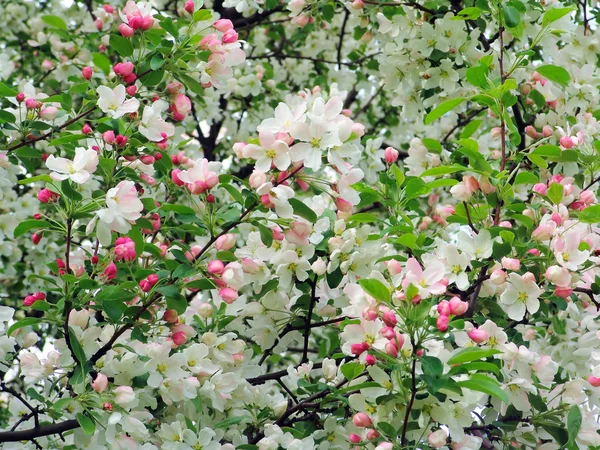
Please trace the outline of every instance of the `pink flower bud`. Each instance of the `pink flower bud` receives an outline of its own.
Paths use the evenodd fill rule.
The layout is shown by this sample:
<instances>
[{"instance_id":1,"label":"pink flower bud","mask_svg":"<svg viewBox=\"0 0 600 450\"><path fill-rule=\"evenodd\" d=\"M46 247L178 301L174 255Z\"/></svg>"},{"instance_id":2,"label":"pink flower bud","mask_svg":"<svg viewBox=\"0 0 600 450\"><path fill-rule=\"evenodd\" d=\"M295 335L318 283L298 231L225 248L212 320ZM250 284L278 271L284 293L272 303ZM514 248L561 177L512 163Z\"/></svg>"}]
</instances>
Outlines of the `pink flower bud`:
<instances>
[{"instance_id":1,"label":"pink flower bud","mask_svg":"<svg viewBox=\"0 0 600 450\"><path fill-rule=\"evenodd\" d=\"M386 326L390 327L394 327L397 323L398 321L396 316L394 312L390 310L391 311L387 311L383 314L382 319Z\"/></svg>"},{"instance_id":2,"label":"pink flower bud","mask_svg":"<svg viewBox=\"0 0 600 450\"><path fill-rule=\"evenodd\" d=\"M128 141L128 138L125 136L121 135L117 135L115 139L115 142L118 147L125 147Z\"/></svg>"},{"instance_id":3,"label":"pink flower bud","mask_svg":"<svg viewBox=\"0 0 600 450\"><path fill-rule=\"evenodd\" d=\"M399 156L399 152L395 149L392 147L387 147L384 152L384 156L387 163L391 165L392 164L393 164L397 161ZM363 0L359 0L357 1L361 1Z\"/></svg>"},{"instance_id":4,"label":"pink flower bud","mask_svg":"<svg viewBox=\"0 0 600 450\"><path fill-rule=\"evenodd\" d=\"M118 28L119 31L124 38L130 38L134 33L134 29L131 28L131 27L124 23L122 23Z\"/></svg>"},{"instance_id":5,"label":"pink flower bud","mask_svg":"<svg viewBox=\"0 0 600 450\"><path fill-rule=\"evenodd\" d=\"M365 413L363 412L359 412L353 416L353 424L358 427L361 428L366 428L371 426L372 425L372 421L369 416Z\"/></svg>"},{"instance_id":6,"label":"pink flower bud","mask_svg":"<svg viewBox=\"0 0 600 450\"><path fill-rule=\"evenodd\" d=\"M175 346L180 346L186 343L188 339L187 335L183 332L179 331L172 334L171 338Z\"/></svg>"},{"instance_id":7,"label":"pink flower bud","mask_svg":"<svg viewBox=\"0 0 600 450\"><path fill-rule=\"evenodd\" d=\"M237 41L238 39L238 34L235 30L231 29L227 31L223 34L222 41L225 44L233 43Z\"/></svg>"},{"instance_id":8,"label":"pink flower bud","mask_svg":"<svg viewBox=\"0 0 600 450\"><path fill-rule=\"evenodd\" d=\"M552 127L551 127L547 125L543 127L542 131L542 135L544 138L551 137L553 134L554 133Z\"/></svg>"},{"instance_id":9,"label":"pink flower bud","mask_svg":"<svg viewBox=\"0 0 600 450\"><path fill-rule=\"evenodd\" d=\"M351 347L351 353L356 356L360 355L369 349L369 345L365 342L360 342L362 343L352 344Z\"/></svg>"},{"instance_id":10,"label":"pink flower bud","mask_svg":"<svg viewBox=\"0 0 600 450\"><path fill-rule=\"evenodd\" d=\"M198 313L201 317L206 318L207 318L211 317L214 311L214 309L212 305L208 303L202 303L198 308Z\"/></svg>"},{"instance_id":11,"label":"pink flower bud","mask_svg":"<svg viewBox=\"0 0 600 450\"><path fill-rule=\"evenodd\" d=\"M436 320L436 326L439 332L444 332L448 330L449 321L449 317L444 315L440 315Z\"/></svg>"},{"instance_id":12,"label":"pink flower bud","mask_svg":"<svg viewBox=\"0 0 600 450\"><path fill-rule=\"evenodd\" d=\"M490 276L490 280L496 285L500 285L504 283L506 279L507 275L505 271L500 269L495 269Z\"/></svg>"},{"instance_id":13,"label":"pink flower bud","mask_svg":"<svg viewBox=\"0 0 600 450\"><path fill-rule=\"evenodd\" d=\"M33 109L37 109L38 105L38 101L32 98L28 98L25 102L25 104L26 108L31 110Z\"/></svg>"},{"instance_id":14,"label":"pink flower bud","mask_svg":"<svg viewBox=\"0 0 600 450\"><path fill-rule=\"evenodd\" d=\"M85 123L83 127L82 128L82 133L86 135L92 133L92 129L89 124Z\"/></svg>"},{"instance_id":15,"label":"pink flower bud","mask_svg":"<svg viewBox=\"0 0 600 450\"><path fill-rule=\"evenodd\" d=\"M154 18L151 16L144 16L143 19L141 28L145 31L146 31L153 27L154 23Z\"/></svg>"},{"instance_id":16,"label":"pink flower bud","mask_svg":"<svg viewBox=\"0 0 600 450\"><path fill-rule=\"evenodd\" d=\"M592 375L590 375L587 380L593 387L600 387L600 377L590 376Z\"/></svg>"},{"instance_id":17,"label":"pink flower bud","mask_svg":"<svg viewBox=\"0 0 600 450\"><path fill-rule=\"evenodd\" d=\"M44 61L43 59L41 66L46 70L52 70L54 67L53 63L50 60L46 59Z\"/></svg>"},{"instance_id":18,"label":"pink flower bud","mask_svg":"<svg viewBox=\"0 0 600 450\"><path fill-rule=\"evenodd\" d=\"M108 130L102 134L102 140L108 144L113 144L115 141L115 135L114 131L110 130Z\"/></svg>"},{"instance_id":19,"label":"pink flower bud","mask_svg":"<svg viewBox=\"0 0 600 450\"><path fill-rule=\"evenodd\" d=\"M185 2L185 6L184 7L185 11L191 14L194 12L195 6L194 2L190 0L189 0Z\"/></svg>"},{"instance_id":20,"label":"pink flower bud","mask_svg":"<svg viewBox=\"0 0 600 450\"><path fill-rule=\"evenodd\" d=\"M178 323L179 319L178 315L176 311L172 309L167 309L163 315L163 320L171 324L175 324Z\"/></svg>"},{"instance_id":21,"label":"pink flower bud","mask_svg":"<svg viewBox=\"0 0 600 450\"><path fill-rule=\"evenodd\" d=\"M15 99L18 101L16 102L22 103L25 99L25 94L23 92L19 92L15 97Z\"/></svg>"},{"instance_id":22,"label":"pink flower bud","mask_svg":"<svg viewBox=\"0 0 600 450\"><path fill-rule=\"evenodd\" d=\"M38 245L42 238L42 235L37 233L33 233L31 237L31 240L34 245Z\"/></svg>"},{"instance_id":23,"label":"pink flower bud","mask_svg":"<svg viewBox=\"0 0 600 450\"><path fill-rule=\"evenodd\" d=\"M225 267L224 263L222 261L218 260L213 260L208 263L207 268L208 272L212 274L222 274Z\"/></svg>"},{"instance_id":24,"label":"pink flower bud","mask_svg":"<svg viewBox=\"0 0 600 450\"><path fill-rule=\"evenodd\" d=\"M92 387L95 392L100 393L101 393L107 388L108 384L108 379L104 374L100 373L99 372L96 376L96 377L92 383Z\"/></svg>"},{"instance_id":25,"label":"pink flower bud","mask_svg":"<svg viewBox=\"0 0 600 450\"><path fill-rule=\"evenodd\" d=\"M584 204L589 205L595 203L596 199L595 193L589 190L585 190L580 193L579 198Z\"/></svg>"},{"instance_id":26,"label":"pink flower bud","mask_svg":"<svg viewBox=\"0 0 600 450\"><path fill-rule=\"evenodd\" d=\"M53 192L46 188L43 188L38 192L37 197L40 202L44 203L48 203L56 200L59 198L59 194Z\"/></svg>"},{"instance_id":27,"label":"pink flower bud","mask_svg":"<svg viewBox=\"0 0 600 450\"><path fill-rule=\"evenodd\" d=\"M54 120L58 114L58 108L57 108L53 106L48 106L40 111L40 118L43 120Z\"/></svg>"},{"instance_id":28,"label":"pink flower bud","mask_svg":"<svg viewBox=\"0 0 600 450\"><path fill-rule=\"evenodd\" d=\"M137 86L133 85L131 85L126 88L126 90L127 94L133 97L134 96L136 95L137 91Z\"/></svg>"},{"instance_id":29,"label":"pink flower bud","mask_svg":"<svg viewBox=\"0 0 600 450\"><path fill-rule=\"evenodd\" d=\"M349 435L349 441L355 444L360 443L362 439L361 438L358 434L353 433Z\"/></svg>"},{"instance_id":30,"label":"pink flower bud","mask_svg":"<svg viewBox=\"0 0 600 450\"><path fill-rule=\"evenodd\" d=\"M511 222L506 220L507 221L502 221L497 225L504 228L513 228L513 227Z\"/></svg>"},{"instance_id":31,"label":"pink flower bud","mask_svg":"<svg viewBox=\"0 0 600 450\"><path fill-rule=\"evenodd\" d=\"M394 339L396 335L395 336L395 332L393 328L389 326L388 326L381 328L380 332L382 335L384 337L389 340Z\"/></svg>"},{"instance_id":32,"label":"pink flower bud","mask_svg":"<svg viewBox=\"0 0 600 450\"><path fill-rule=\"evenodd\" d=\"M216 249L222 251L226 251L234 247L236 242L236 239L235 234L229 233L218 237L215 243L215 245Z\"/></svg>"},{"instance_id":33,"label":"pink flower bud","mask_svg":"<svg viewBox=\"0 0 600 450\"><path fill-rule=\"evenodd\" d=\"M462 181L469 191L472 194L478 190L480 189L479 183L475 177L469 175L465 175L467 176L464 176Z\"/></svg>"},{"instance_id":34,"label":"pink flower bud","mask_svg":"<svg viewBox=\"0 0 600 450\"><path fill-rule=\"evenodd\" d=\"M376 364L376 360L374 356L370 354L367 354L365 358L365 364L370 366Z\"/></svg>"},{"instance_id":35,"label":"pink flower bud","mask_svg":"<svg viewBox=\"0 0 600 450\"><path fill-rule=\"evenodd\" d=\"M213 25L216 30L222 33L224 33L232 29L233 29L233 24L231 20L225 19L220 19L216 21L215 21Z\"/></svg>"},{"instance_id":36,"label":"pink flower bud","mask_svg":"<svg viewBox=\"0 0 600 450\"><path fill-rule=\"evenodd\" d=\"M554 294L564 299L566 299L570 297L574 290L569 287L564 287L556 286Z\"/></svg>"},{"instance_id":37,"label":"pink flower bud","mask_svg":"<svg viewBox=\"0 0 600 450\"><path fill-rule=\"evenodd\" d=\"M449 316L451 313L449 302L445 300L442 300L439 304L438 302L437 308L438 314L445 316Z\"/></svg>"},{"instance_id":38,"label":"pink flower bud","mask_svg":"<svg viewBox=\"0 0 600 450\"><path fill-rule=\"evenodd\" d=\"M367 432L367 438L368 440L372 440L377 438L380 436L378 432L376 430L372 429L371 429Z\"/></svg>"},{"instance_id":39,"label":"pink flower bud","mask_svg":"<svg viewBox=\"0 0 600 450\"><path fill-rule=\"evenodd\" d=\"M23 302L24 304L24 306L28 307L32 306L35 302L36 300L34 296L33 295L29 295L25 297Z\"/></svg>"},{"instance_id":40,"label":"pink flower bud","mask_svg":"<svg viewBox=\"0 0 600 450\"><path fill-rule=\"evenodd\" d=\"M465 313L468 309L469 305L467 301L462 301L459 297L455 296L449 302L449 306L451 314L456 316L460 316Z\"/></svg>"},{"instance_id":41,"label":"pink flower bud","mask_svg":"<svg viewBox=\"0 0 600 450\"><path fill-rule=\"evenodd\" d=\"M238 292L232 288L226 287L219 290L219 296L222 298L225 303L230 304L234 302L238 297Z\"/></svg>"},{"instance_id":42,"label":"pink flower bud","mask_svg":"<svg viewBox=\"0 0 600 450\"><path fill-rule=\"evenodd\" d=\"M376 311L371 308L368 307L363 310L362 315L363 318L368 321L372 321L376 319L378 315Z\"/></svg>"},{"instance_id":43,"label":"pink flower bud","mask_svg":"<svg viewBox=\"0 0 600 450\"><path fill-rule=\"evenodd\" d=\"M440 448L445 447L448 436L447 432L443 429L439 429L430 433L428 437L428 443L434 448Z\"/></svg>"},{"instance_id":44,"label":"pink flower bud","mask_svg":"<svg viewBox=\"0 0 600 450\"><path fill-rule=\"evenodd\" d=\"M117 269L115 264L112 261L104 270L101 275L107 280L111 280L115 278L117 273Z\"/></svg>"},{"instance_id":45,"label":"pink flower bud","mask_svg":"<svg viewBox=\"0 0 600 450\"><path fill-rule=\"evenodd\" d=\"M537 131L533 126L529 125L530 126L526 126L525 131L526 134L530 137L534 139L536 139L539 137L539 133Z\"/></svg>"},{"instance_id":46,"label":"pink flower bud","mask_svg":"<svg viewBox=\"0 0 600 450\"><path fill-rule=\"evenodd\" d=\"M85 80L89 80L91 79L93 74L93 70L91 67L87 66L86 66L82 68L82 75Z\"/></svg>"},{"instance_id":47,"label":"pink flower bud","mask_svg":"<svg viewBox=\"0 0 600 450\"><path fill-rule=\"evenodd\" d=\"M104 3L103 8L107 13L112 14L114 12L114 8L109 4L105 4Z\"/></svg>"},{"instance_id":48,"label":"pink flower bud","mask_svg":"<svg viewBox=\"0 0 600 450\"><path fill-rule=\"evenodd\" d=\"M363 0L354 0L351 4L352 8L356 10L360 10L364 8L364 4L365 4Z\"/></svg>"},{"instance_id":49,"label":"pink flower bud","mask_svg":"<svg viewBox=\"0 0 600 450\"><path fill-rule=\"evenodd\" d=\"M398 349L397 347L392 341L388 341L385 345L385 351L388 355L393 357L397 357L398 353Z\"/></svg>"},{"instance_id":50,"label":"pink flower bud","mask_svg":"<svg viewBox=\"0 0 600 450\"><path fill-rule=\"evenodd\" d=\"M146 293L150 291L152 288L152 286L147 279L144 279L139 282L139 285L142 291Z\"/></svg>"},{"instance_id":51,"label":"pink flower bud","mask_svg":"<svg viewBox=\"0 0 600 450\"><path fill-rule=\"evenodd\" d=\"M468 332L467 334L472 341L479 344L484 342L487 341L488 337L488 333L486 331L479 328L477 328Z\"/></svg>"},{"instance_id":52,"label":"pink flower bud","mask_svg":"<svg viewBox=\"0 0 600 450\"><path fill-rule=\"evenodd\" d=\"M517 259L513 258L503 257L501 260L502 266L504 269L509 270L516 271L520 269L520 261Z\"/></svg>"}]
</instances>

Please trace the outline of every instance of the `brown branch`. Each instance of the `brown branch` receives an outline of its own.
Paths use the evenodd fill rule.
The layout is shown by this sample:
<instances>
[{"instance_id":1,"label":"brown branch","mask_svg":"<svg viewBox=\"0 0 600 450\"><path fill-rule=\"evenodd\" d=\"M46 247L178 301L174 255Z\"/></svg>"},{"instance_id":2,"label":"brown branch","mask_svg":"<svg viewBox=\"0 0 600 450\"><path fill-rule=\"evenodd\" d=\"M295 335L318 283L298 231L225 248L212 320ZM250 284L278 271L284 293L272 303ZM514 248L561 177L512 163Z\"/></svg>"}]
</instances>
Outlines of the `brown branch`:
<instances>
[{"instance_id":1,"label":"brown branch","mask_svg":"<svg viewBox=\"0 0 600 450\"><path fill-rule=\"evenodd\" d=\"M87 116L97 109L97 106L95 106L90 109L74 117L60 126L42 135L34 137L28 140L24 139L18 143L8 148L4 151L10 152L22 147L45 139L51 136L56 132L61 130L67 127L81 119Z\"/></svg>"},{"instance_id":2,"label":"brown branch","mask_svg":"<svg viewBox=\"0 0 600 450\"><path fill-rule=\"evenodd\" d=\"M15 442L31 440L37 438L54 434L63 433L78 428L79 424L77 420L71 419L63 422L46 425L44 425L30 429L21 431L16 431L0 432L0 443L7 442Z\"/></svg>"},{"instance_id":3,"label":"brown branch","mask_svg":"<svg viewBox=\"0 0 600 450\"><path fill-rule=\"evenodd\" d=\"M408 427L408 423L410 418L410 414L416 397L417 392L416 383L416 361L417 363L415 343L412 339L412 343L413 351L412 358L413 358L411 370L411 394L408 405L407 404L404 420L401 437L401 446L404 447L406 443L406 435Z\"/></svg>"},{"instance_id":4,"label":"brown branch","mask_svg":"<svg viewBox=\"0 0 600 450\"><path fill-rule=\"evenodd\" d=\"M318 279L318 275L315 274L311 289L311 297L308 311L307 315L305 319L304 338L303 354L302 356L301 363L304 363L308 361L308 354L309 340L311 332L311 322L314 308L317 302L318 298L316 295L316 288Z\"/></svg>"}]
</instances>

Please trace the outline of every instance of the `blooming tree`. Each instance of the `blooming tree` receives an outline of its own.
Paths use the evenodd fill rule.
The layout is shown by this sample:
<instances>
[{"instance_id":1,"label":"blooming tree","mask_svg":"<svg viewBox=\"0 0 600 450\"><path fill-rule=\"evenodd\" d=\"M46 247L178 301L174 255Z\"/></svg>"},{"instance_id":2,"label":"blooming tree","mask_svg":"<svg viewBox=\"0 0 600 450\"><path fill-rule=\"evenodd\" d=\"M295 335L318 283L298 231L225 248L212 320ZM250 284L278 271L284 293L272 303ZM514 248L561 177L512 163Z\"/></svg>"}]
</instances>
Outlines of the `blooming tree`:
<instances>
[{"instance_id":1,"label":"blooming tree","mask_svg":"<svg viewBox=\"0 0 600 450\"><path fill-rule=\"evenodd\" d=\"M1 1L5 19L0 45L0 441L2 449L260 450L295 449L600 449L600 205L596 197L600 183L600 75L596 1L449 0L405 1L242 0L122 2Z\"/></svg>"}]
</instances>

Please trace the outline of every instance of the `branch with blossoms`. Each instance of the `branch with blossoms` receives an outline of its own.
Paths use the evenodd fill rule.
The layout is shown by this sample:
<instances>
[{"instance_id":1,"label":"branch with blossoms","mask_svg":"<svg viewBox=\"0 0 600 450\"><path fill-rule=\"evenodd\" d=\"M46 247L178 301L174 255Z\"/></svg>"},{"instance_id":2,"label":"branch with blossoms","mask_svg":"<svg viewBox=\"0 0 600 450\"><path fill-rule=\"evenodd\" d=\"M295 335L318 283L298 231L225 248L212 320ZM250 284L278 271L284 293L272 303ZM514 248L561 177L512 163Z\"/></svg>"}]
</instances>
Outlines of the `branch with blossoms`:
<instances>
[{"instance_id":1,"label":"branch with blossoms","mask_svg":"<svg viewBox=\"0 0 600 450\"><path fill-rule=\"evenodd\" d=\"M98 4L93 0L43 9L32 3L7 6L0 62L0 255L0 281L5 292L0 310L0 442L22 448L137 448L145 450L293 450L298 448L387 450L500 448L591 449L598 447L600 245L598 77L588 5L491 0L482 2L350 2L218 0L209 8L194 0L163 4L128 1Z\"/></svg>"}]
</instances>

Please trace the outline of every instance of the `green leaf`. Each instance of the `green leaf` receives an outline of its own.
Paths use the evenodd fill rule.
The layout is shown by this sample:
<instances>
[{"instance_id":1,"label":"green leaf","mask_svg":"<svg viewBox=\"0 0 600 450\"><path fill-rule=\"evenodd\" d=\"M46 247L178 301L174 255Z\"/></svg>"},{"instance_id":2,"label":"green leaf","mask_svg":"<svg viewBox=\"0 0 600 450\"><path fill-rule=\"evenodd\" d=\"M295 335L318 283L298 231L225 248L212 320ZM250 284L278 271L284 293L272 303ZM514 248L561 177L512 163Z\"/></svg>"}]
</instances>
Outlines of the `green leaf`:
<instances>
[{"instance_id":1,"label":"green leaf","mask_svg":"<svg viewBox=\"0 0 600 450\"><path fill-rule=\"evenodd\" d=\"M136 293L126 290L118 286L109 285L105 285L100 288L100 290L95 296L96 299L102 301L114 301L127 302L131 300L135 297Z\"/></svg>"},{"instance_id":2,"label":"green leaf","mask_svg":"<svg viewBox=\"0 0 600 450\"><path fill-rule=\"evenodd\" d=\"M447 362L448 365L460 364L481 359L497 354L502 353L501 351L494 349L486 349L475 347L469 347L461 350L454 354Z\"/></svg>"},{"instance_id":3,"label":"green leaf","mask_svg":"<svg viewBox=\"0 0 600 450\"><path fill-rule=\"evenodd\" d=\"M574 443L582 424L582 415L578 405L573 405L570 409L567 416L567 427L569 438L569 443Z\"/></svg>"},{"instance_id":4,"label":"green leaf","mask_svg":"<svg viewBox=\"0 0 600 450\"><path fill-rule=\"evenodd\" d=\"M166 31L174 37L177 38L179 35L179 31L173 22L173 20L169 17L166 18L160 21L160 26Z\"/></svg>"},{"instance_id":5,"label":"green leaf","mask_svg":"<svg viewBox=\"0 0 600 450\"><path fill-rule=\"evenodd\" d=\"M27 318L22 319L10 326L6 333L6 336L11 336L12 333L17 330L24 327L34 325L41 322L41 318L31 317L25 317Z\"/></svg>"},{"instance_id":6,"label":"green leaf","mask_svg":"<svg viewBox=\"0 0 600 450\"><path fill-rule=\"evenodd\" d=\"M133 47L130 41L126 39L121 36L115 34L111 34L109 40L109 45L116 50L118 54L124 57L133 55Z\"/></svg>"},{"instance_id":7,"label":"green leaf","mask_svg":"<svg viewBox=\"0 0 600 450\"><path fill-rule=\"evenodd\" d=\"M96 52L92 54L92 60L95 66L97 67L105 73L105 75L109 75L111 67L111 63L107 56L101 53Z\"/></svg>"},{"instance_id":8,"label":"green leaf","mask_svg":"<svg viewBox=\"0 0 600 450\"><path fill-rule=\"evenodd\" d=\"M273 233L264 225L260 223L256 224L259 230L261 239L262 243L268 247L272 246L273 238Z\"/></svg>"},{"instance_id":9,"label":"green leaf","mask_svg":"<svg viewBox=\"0 0 600 450\"><path fill-rule=\"evenodd\" d=\"M467 170L467 168L457 164L449 166L442 166L434 167L430 169L426 170L420 175L421 177L430 176L440 176L457 172Z\"/></svg>"},{"instance_id":10,"label":"green leaf","mask_svg":"<svg viewBox=\"0 0 600 450\"><path fill-rule=\"evenodd\" d=\"M357 281L365 292L370 295L375 299L382 302L386 303L390 303L391 295L389 290L380 280L364 278Z\"/></svg>"},{"instance_id":11,"label":"green leaf","mask_svg":"<svg viewBox=\"0 0 600 450\"><path fill-rule=\"evenodd\" d=\"M500 387L497 381L485 375L479 374L472 374L470 380L461 381L456 383L459 387L462 387L480 392L482 392L500 399L506 404L510 403L508 396Z\"/></svg>"},{"instance_id":12,"label":"green leaf","mask_svg":"<svg viewBox=\"0 0 600 450\"><path fill-rule=\"evenodd\" d=\"M133 241L135 244L135 251L138 257L141 255L144 249L144 240L143 236L139 227L132 227L128 235Z\"/></svg>"},{"instance_id":13,"label":"green leaf","mask_svg":"<svg viewBox=\"0 0 600 450\"><path fill-rule=\"evenodd\" d=\"M564 195L564 186L559 183L552 183L549 188L547 194L548 198L555 204L559 204L562 200Z\"/></svg>"},{"instance_id":14,"label":"green leaf","mask_svg":"<svg viewBox=\"0 0 600 450\"><path fill-rule=\"evenodd\" d=\"M205 278L203 279L195 280L188 282L185 286L185 287L190 289L207 290L216 289L217 287L213 281L209 279Z\"/></svg>"},{"instance_id":15,"label":"green leaf","mask_svg":"<svg viewBox=\"0 0 600 450\"><path fill-rule=\"evenodd\" d=\"M215 429L223 428L226 429L231 426L234 425L238 424L245 420L250 418L251 417L245 415L243 416L235 416L225 419L213 426L214 430Z\"/></svg>"},{"instance_id":16,"label":"green leaf","mask_svg":"<svg viewBox=\"0 0 600 450\"><path fill-rule=\"evenodd\" d=\"M394 427L390 424L389 423L380 421L381 422L377 422L377 429L378 429L384 433L387 437L392 439L396 438L398 433Z\"/></svg>"},{"instance_id":17,"label":"green leaf","mask_svg":"<svg viewBox=\"0 0 600 450\"><path fill-rule=\"evenodd\" d=\"M439 378L443 373L443 364L438 358L430 356L423 356L419 358L419 363L420 361L423 371L423 372L436 378Z\"/></svg>"},{"instance_id":18,"label":"green leaf","mask_svg":"<svg viewBox=\"0 0 600 450\"><path fill-rule=\"evenodd\" d=\"M520 14L518 10L513 6L509 5L505 5L502 9L502 13L505 23L508 28L513 28L518 26L521 22Z\"/></svg>"},{"instance_id":19,"label":"green leaf","mask_svg":"<svg viewBox=\"0 0 600 450\"><path fill-rule=\"evenodd\" d=\"M570 82L570 76L567 70L562 67L554 65L544 65L535 69L539 74L548 79L559 84L564 87L568 86Z\"/></svg>"},{"instance_id":20,"label":"green leaf","mask_svg":"<svg viewBox=\"0 0 600 450\"><path fill-rule=\"evenodd\" d=\"M378 222L381 220L379 218L371 214L365 213L356 213L351 216L348 220L348 222L361 223L373 223Z\"/></svg>"},{"instance_id":21,"label":"green leaf","mask_svg":"<svg viewBox=\"0 0 600 450\"><path fill-rule=\"evenodd\" d=\"M357 362L350 362L342 365L340 369L345 378L349 381L353 380L357 377L364 371L365 367L364 365Z\"/></svg>"},{"instance_id":22,"label":"green leaf","mask_svg":"<svg viewBox=\"0 0 600 450\"><path fill-rule=\"evenodd\" d=\"M61 17L53 15L45 15L41 17L43 21L44 22L48 25L55 28L63 30L67 30L67 26L65 22Z\"/></svg>"},{"instance_id":23,"label":"green leaf","mask_svg":"<svg viewBox=\"0 0 600 450\"><path fill-rule=\"evenodd\" d=\"M515 185L524 184L534 184L538 183L539 179L538 176L533 173L529 172L521 172L517 174L517 175L514 182Z\"/></svg>"},{"instance_id":24,"label":"green leaf","mask_svg":"<svg viewBox=\"0 0 600 450\"><path fill-rule=\"evenodd\" d=\"M17 91L3 83L0 82L0 97L13 97L17 95L18 93Z\"/></svg>"},{"instance_id":25,"label":"green leaf","mask_svg":"<svg viewBox=\"0 0 600 450\"><path fill-rule=\"evenodd\" d=\"M600 205L594 205L585 208L579 215L579 221L586 223L600 223Z\"/></svg>"},{"instance_id":26,"label":"green leaf","mask_svg":"<svg viewBox=\"0 0 600 450\"><path fill-rule=\"evenodd\" d=\"M29 231L33 229L49 228L52 225L48 222L43 220L30 219L20 223L14 230L13 235L15 239L23 235Z\"/></svg>"},{"instance_id":27,"label":"green leaf","mask_svg":"<svg viewBox=\"0 0 600 450\"><path fill-rule=\"evenodd\" d=\"M201 9L194 12L193 17L194 21L199 22L209 20L212 18L212 13L210 10L202 9Z\"/></svg>"},{"instance_id":28,"label":"green leaf","mask_svg":"<svg viewBox=\"0 0 600 450\"><path fill-rule=\"evenodd\" d=\"M70 344L72 349L75 357L77 359L81 366L84 366L87 360L84 350L75 333L70 326L68 330Z\"/></svg>"},{"instance_id":29,"label":"green leaf","mask_svg":"<svg viewBox=\"0 0 600 450\"><path fill-rule=\"evenodd\" d=\"M315 223L318 219L317 215L307 206L301 201L297 199L293 198L288 201L292 207L295 214L306 219L307 220L312 223Z\"/></svg>"},{"instance_id":30,"label":"green leaf","mask_svg":"<svg viewBox=\"0 0 600 450\"><path fill-rule=\"evenodd\" d=\"M159 211L175 212L180 214L191 215L196 215L196 212L191 208L187 206L176 204L172 204L164 203L159 207Z\"/></svg>"},{"instance_id":31,"label":"green leaf","mask_svg":"<svg viewBox=\"0 0 600 450\"><path fill-rule=\"evenodd\" d=\"M431 123L464 102L467 99L463 98L455 98L457 99L452 99L444 102L439 105L435 108L426 116L425 121L426 126Z\"/></svg>"},{"instance_id":32,"label":"green leaf","mask_svg":"<svg viewBox=\"0 0 600 450\"><path fill-rule=\"evenodd\" d=\"M574 5L569 7L561 8L552 8L547 10L544 14L542 20L542 25L545 26L560 19L571 12L577 9Z\"/></svg>"},{"instance_id":33,"label":"green leaf","mask_svg":"<svg viewBox=\"0 0 600 450\"><path fill-rule=\"evenodd\" d=\"M475 20L479 18L479 17L483 12L483 10L477 7L468 7L458 12L456 16L451 19L456 20Z\"/></svg>"},{"instance_id":34,"label":"green leaf","mask_svg":"<svg viewBox=\"0 0 600 450\"><path fill-rule=\"evenodd\" d=\"M427 194L431 191L430 187L426 186L425 182L420 178L412 178L406 183L405 190L405 195L407 200L421 196Z\"/></svg>"},{"instance_id":35,"label":"green leaf","mask_svg":"<svg viewBox=\"0 0 600 450\"><path fill-rule=\"evenodd\" d=\"M335 12L334 8L330 4L326 4L321 8L321 12L323 17L327 22L331 23L333 18L335 14Z\"/></svg>"},{"instance_id":36,"label":"green leaf","mask_svg":"<svg viewBox=\"0 0 600 450\"><path fill-rule=\"evenodd\" d=\"M77 413L76 418L79 424L85 433L85 434L90 435L94 434L96 428L94 423L92 419L82 413Z\"/></svg>"},{"instance_id":37,"label":"green leaf","mask_svg":"<svg viewBox=\"0 0 600 450\"><path fill-rule=\"evenodd\" d=\"M0 111L0 123L15 123L17 119L16 118L13 114L7 111L1 110Z\"/></svg>"}]
</instances>

